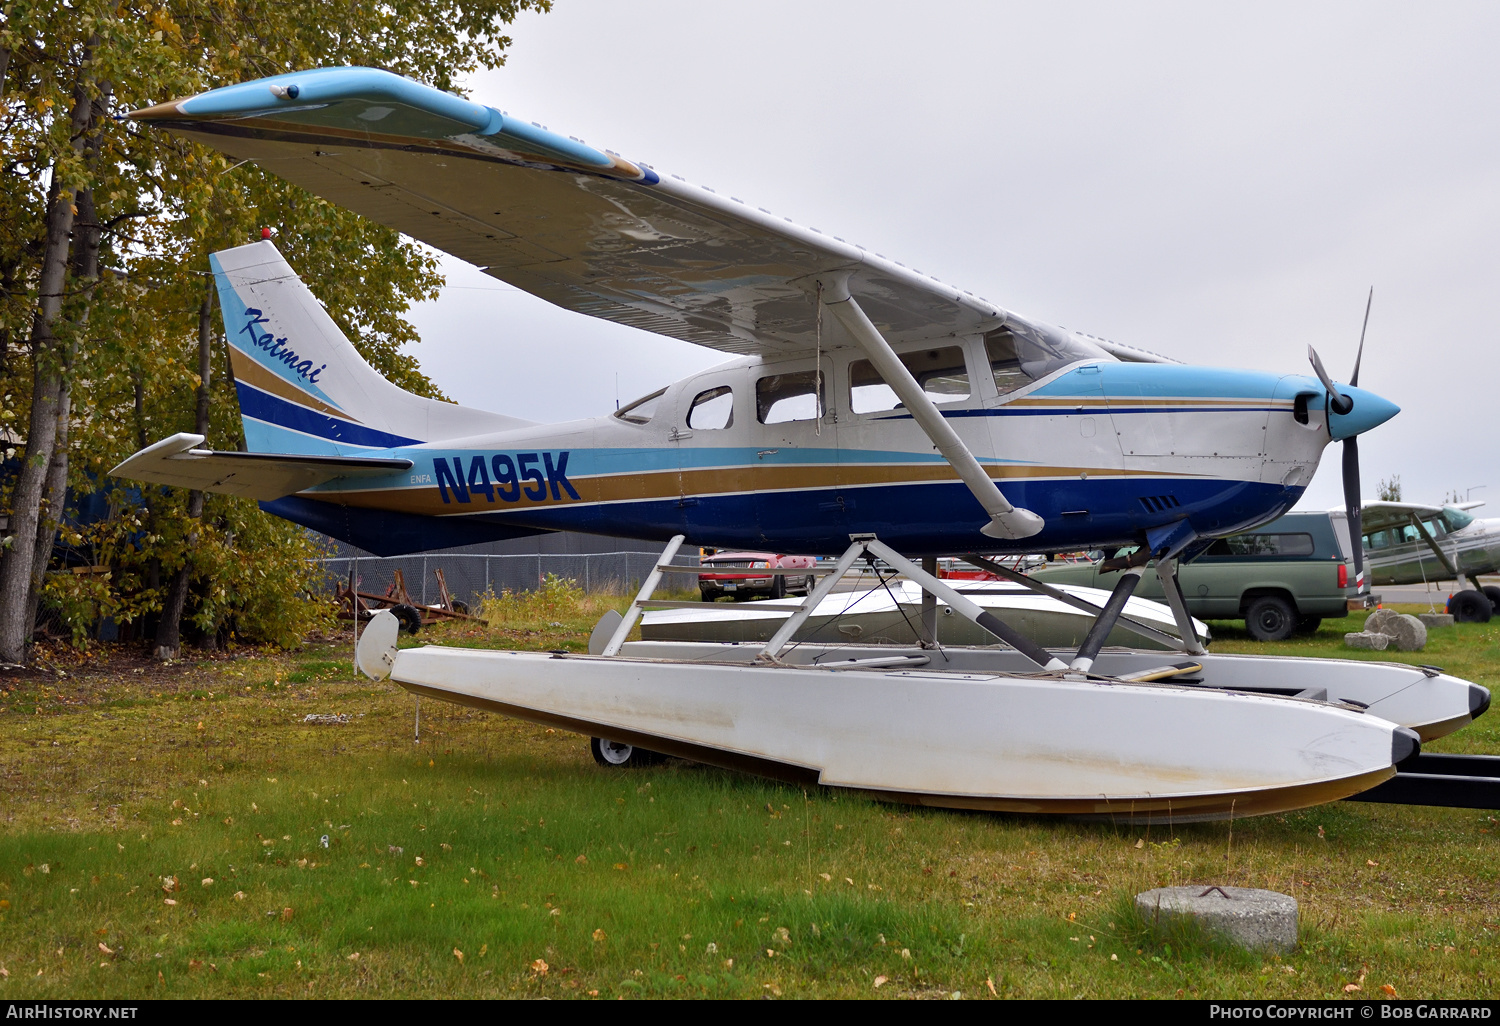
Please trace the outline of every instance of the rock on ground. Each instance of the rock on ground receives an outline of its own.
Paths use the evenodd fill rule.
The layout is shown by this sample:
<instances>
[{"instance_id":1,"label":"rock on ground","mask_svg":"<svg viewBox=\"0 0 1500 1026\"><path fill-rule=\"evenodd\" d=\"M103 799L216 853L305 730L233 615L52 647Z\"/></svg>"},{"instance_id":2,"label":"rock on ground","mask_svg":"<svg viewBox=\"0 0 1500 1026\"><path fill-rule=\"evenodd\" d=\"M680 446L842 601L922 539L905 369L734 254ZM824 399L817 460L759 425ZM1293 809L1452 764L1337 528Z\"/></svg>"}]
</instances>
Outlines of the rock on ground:
<instances>
[{"instance_id":1,"label":"rock on ground","mask_svg":"<svg viewBox=\"0 0 1500 1026\"><path fill-rule=\"evenodd\" d=\"M1296 949L1298 932L1298 903L1290 896L1269 890L1195 885L1154 889L1138 894L1135 899L1136 908L1147 921L1166 927L1174 918L1191 921L1233 943L1246 949L1288 952Z\"/></svg>"},{"instance_id":2,"label":"rock on ground","mask_svg":"<svg viewBox=\"0 0 1500 1026\"><path fill-rule=\"evenodd\" d=\"M1360 632L1345 633L1344 639L1347 647L1358 649L1379 650L1386 649L1391 639L1388 635L1366 631Z\"/></svg>"},{"instance_id":3,"label":"rock on ground","mask_svg":"<svg viewBox=\"0 0 1500 1026\"><path fill-rule=\"evenodd\" d=\"M1392 637L1392 646L1401 651L1419 651L1424 648L1427 640L1427 626L1415 616L1404 614L1398 614L1398 618L1382 631Z\"/></svg>"}]
</instances>

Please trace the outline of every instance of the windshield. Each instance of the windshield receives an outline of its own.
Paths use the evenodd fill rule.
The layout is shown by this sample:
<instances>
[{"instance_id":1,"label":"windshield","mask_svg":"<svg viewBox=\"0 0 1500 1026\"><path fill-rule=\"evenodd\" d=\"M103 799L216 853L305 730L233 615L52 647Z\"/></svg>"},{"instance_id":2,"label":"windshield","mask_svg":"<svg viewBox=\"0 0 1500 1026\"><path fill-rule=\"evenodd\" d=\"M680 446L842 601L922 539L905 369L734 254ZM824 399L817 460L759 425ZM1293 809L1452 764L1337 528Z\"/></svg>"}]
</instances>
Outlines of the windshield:
<instances>
[{"instance_id":1,"label":"windshield","mask_svg":"<svg viewBox=\"0 0 1500 1026\"><path fill-rule=\"evenodd\" d=\"M1082 340L1055 329L1024 324L1016 324L988 333L985 337L987 353L996 377L997 388L1003 394L1079 361L1108 358L1106 354Z\"/></svg>"},{"instance_id":2,"label":"windshield","mask_svg":"<svg viewBox=\"0 0 1500 1026\"><path fill-rule=\"evenodd\" d=\"M1473 522L1474 517L1466 512L1451 506L1444 506L1442 517L1447 523L1450 531L1455 531L1464 528Z\"/></svg>"},{"instance_id":3,"label":"windshield","mask_svg":"<svg viewBox=\"0 0 1500 1026\"><path fill-rule=\"evenodd\" d=\"M663 388L637 400L615 412L614 416L625 421L638 424L648 423L656 411L659 401L667 389Z\"/></svg>"}]
</instances>

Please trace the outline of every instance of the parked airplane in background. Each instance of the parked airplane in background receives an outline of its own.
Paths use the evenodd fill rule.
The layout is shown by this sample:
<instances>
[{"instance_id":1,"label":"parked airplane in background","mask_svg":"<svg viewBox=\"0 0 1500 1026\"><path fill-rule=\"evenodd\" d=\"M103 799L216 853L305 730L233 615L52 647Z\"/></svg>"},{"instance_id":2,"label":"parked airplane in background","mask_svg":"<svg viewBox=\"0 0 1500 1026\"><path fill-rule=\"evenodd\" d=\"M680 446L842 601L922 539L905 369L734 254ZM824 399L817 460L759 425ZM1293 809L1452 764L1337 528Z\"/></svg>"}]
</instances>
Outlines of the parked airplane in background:
<instances>
[{"instance_id":1,"label":"parked airplane in background","mask_svg":"<svg viewBox=\"0 0 1500 1026\"><path fill-rule=\"evenodd\" d=\"M212 452L198 435L176 435L132 456L113 471L138 480L246 495L287 518L384 555L564 529L666 541L665 564L683 543L840 556L765 647L707 646L635 651L626 640L662 570L652 573L625 618L597 626L590 656L396 647L394 619L378 613L360 640L359 667L412 690L594 735L617 766L635 745L725 766L958 807L1197 819L1284 810L1350 795L1387 779L1423 736L1442 736L1485 711L1489 692L1461 680L1404 666L1207 655L1175 582L1178 559L1281 515L1300 498L1329 442L1341 439L1351 523L1359 522L1357 436L1395 415L1395 405L1358 387L1335 384L1313 353L1314 376L1193 367L1022 316L873 252L521 119L377 70L346 68L287 74L153 106L131 117L218 149L483 268L497 278L563 307L724 351L734 358L601 417L548 427L406 394L368 367L269 240L216 253L213 260L249 453ZM883 560L1011 648L956 650L927 643L908 653L786 644L858 559ZM958 554L1095 618L1077 652L1051 652L910 559ZM1032 581L981 556L1137 545L1103 608ZM1146 562L1153 557L1179 632L1176 638L1122 616ZM1172 664L1100 651L1116 624L1164 638L1193 658ZM892 188L921 188L921 163L910 163ZM477 336L475 358L505 359ZM556 387L567 388L567 357L559 350ZM885 148L871 154L887 168L900 157Z\"/></svg>"},{"instance_id":2,"label":"parked airplane in background","mask_svg":"<svg viewBox=\"0 0 1500 1026\"><path fill-rule=\"evenodd\" d=\"M1373 585L1399 585L1467 579L1475 590L1460 590L1449 598L1448 609L1460 622L1488 622L1492 615L1500 615L1500 587L1480 584L1479 575L1500 572L1500 518L1479 519L1467 512L1484 504L1477 501L1438 506L1403 502L1379 501L1363 504L1362 539Z\"/></svg>"}]
</instances>

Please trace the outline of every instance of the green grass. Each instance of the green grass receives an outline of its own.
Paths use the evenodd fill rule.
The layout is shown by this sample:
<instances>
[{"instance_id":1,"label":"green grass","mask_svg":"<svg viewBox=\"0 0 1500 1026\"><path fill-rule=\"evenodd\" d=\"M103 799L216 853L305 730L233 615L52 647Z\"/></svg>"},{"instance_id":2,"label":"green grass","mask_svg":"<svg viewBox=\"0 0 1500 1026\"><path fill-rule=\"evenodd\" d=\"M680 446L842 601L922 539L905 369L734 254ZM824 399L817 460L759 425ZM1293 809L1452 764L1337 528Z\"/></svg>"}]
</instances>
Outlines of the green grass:
<instances>
[{"instance_id":1,"label":"green grass","mask_svg":"<svg viewBox=\"0 0 1500 1026\"><path fill-rule=\"evenodd\" d=\"M397 687L352 678L346 639L279 656L261 653L162 668L117 655L66 668L69 676L0 679L0 997L753 996L1090 996L1336 997L1352 982L1362 996L1487 997L1495 990L1500 824L1483 812L1344 803L1279 817L1157 829L899 807L832 790L794 788L678 762L640 771L606 771L592 764L585 739L430 700L422 704L422 743L412 743L414 700ZM1302 949L1279 959L1238 952L1206 938L1155 935L1132 915L1129 896L1148 887L1193 882L1269 887L1294 894L1302 904ZM447 643L580 649L606 600L576 598L541 609L514 602L488 628L462 623L432 632ZM1495 688L1500 626L1465 625L1434 633L1428 651L1398 658L1433 663ZM1260 645L1217 623L1215 649L1346 656L1340 636L1357 618L1284 645ZM1500 739L1484 719L1434 748L1500 753ZM352 713L346 725L310 726L304 715Z\"/></svg>"}]
</instances>

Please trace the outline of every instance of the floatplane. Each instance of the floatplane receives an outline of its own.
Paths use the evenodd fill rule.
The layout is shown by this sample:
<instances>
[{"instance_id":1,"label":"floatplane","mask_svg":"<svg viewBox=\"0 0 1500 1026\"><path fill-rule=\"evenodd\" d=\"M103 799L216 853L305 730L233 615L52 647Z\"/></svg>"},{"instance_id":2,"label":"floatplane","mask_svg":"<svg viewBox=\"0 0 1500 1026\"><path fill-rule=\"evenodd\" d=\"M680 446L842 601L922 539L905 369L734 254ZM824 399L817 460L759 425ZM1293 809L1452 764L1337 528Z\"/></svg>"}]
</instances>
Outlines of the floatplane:
<instances>
[{"instance_id":1,"label":"floatplane","mask_svg":"<svg viewBox=\"0 0 1500 1026\"><path fill-rule=\"evenodd\" d=\"M280 75L138 110L132 118L257 164L308 190L483 268L494 277L565 308L721 350L733 358L595 419L546 426L406 394L368 366L268 239L212 257L248 452L211 451L199 435L177 434L133 455L113 471L124 478L254 497L270 512L383 555L567 529L666 542L663 556L626 616L601 621L586 655L397 647L397 621L384 613L367 623L356 654L361 669L413 691L589 735L600 762L625 765L652 752L929 805L1011 811L1204 819L1287 810L1353 795L1384 780L1427 739L1455 730L1488 707L1488 691L1435 670L1404 665L1207 654L1175 587L1166 588L1176 633L1124 614L1146 561L1172 586L1178 565L1214 540L1273 519L1297 502L1330 442L1344 442L1346 493L1358 511L1357 437L1395 415L1398 407L1368 390L1333 382L1313 353L1314 376L1197 367L1023 316L862 247L507 113L375 69L339 68ZM805 600L762 645L626 640L658 581L683 542L836 556ZM999 644L941 647L930 630L909 646L788 643L851 566L878 559L922 588L924 623L938 599ZM956 555L1095 620L1076 650L1047 649L933 571L936 557ZM990 557L1129 545L1117 586L1102 604L1034 582ZM1116 626L1168 640L1176 653L1104 647Z\"/></svg>"}]
</instances>

